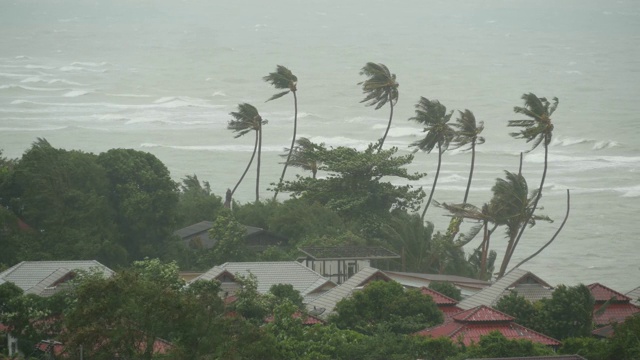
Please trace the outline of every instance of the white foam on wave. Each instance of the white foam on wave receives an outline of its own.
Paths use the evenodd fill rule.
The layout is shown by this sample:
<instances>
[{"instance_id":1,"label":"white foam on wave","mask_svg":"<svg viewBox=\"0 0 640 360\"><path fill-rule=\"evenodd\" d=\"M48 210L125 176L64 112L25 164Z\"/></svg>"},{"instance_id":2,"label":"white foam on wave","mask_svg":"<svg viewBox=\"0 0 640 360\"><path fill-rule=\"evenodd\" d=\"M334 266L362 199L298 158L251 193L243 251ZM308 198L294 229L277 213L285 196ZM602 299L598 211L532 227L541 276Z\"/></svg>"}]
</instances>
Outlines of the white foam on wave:
<instances>
[{"instance_id":1,"label":"white foam on wave","mask_svg":"<svg viewBox=\"0 0 640 360\"><path fill-rule=\"evenodd\" d=\"M32 87L15 84L10 84L8 85L0 85L0 90L5 90L18 89L30 91L61 91L66 90L68 89L60 88L50 88Z\"/></svg>"},{"instance_id":2,"label":"white foam on wave","mask_svg":"<svg viewBox=\"0 0 640 360\"><path fill-rule=\"evenodd\" d=\"M421 129L410 127L395 127L392 125L387 136L392 138L407 137L415 137L418 135L422 134ZM387 129L387 125L381 124L377 124L372 127L372 129L377 130L381 130L383 131Z\"/></svg>"},{"instance_id":3,"label":"white foam on wave","mask_svg":"<svg viewBox=\"0 0 640 360\"><path fill-rule=\"evenodd\" d=\"M377 118L362 116L358 116L356 117L348 118L344 120L345 122L350 123L357 123L370 122L368 123L377 122L381 122L385 121L385 119L381 118ZM389 120L387 119L386 119L387 122Z\"/></svg>"},{"instance_id":4,"label":"white foam on wave","mask_svg":"<svg viewBox=\"0 0 640 360\"><path fill-rule=\"evenodd\" d=\"M595 142L595 144L593 146L593 150L598 150L607 149L619 146L620 145L618 142L611 140L607 141L601 141Z\"/></svg>"},{"instance_id":5,"label":"white foam on wave","mask_svg":"<svg viewBox=\"0 0 640 360\"><path fill-rule=\"evenodd\" d=\"M218 96L222 97L226 97L227 96L226 93L225 93L221 91L217 91L213 92L211 96L214 97L218 97Z\"/></svg>"},{"instance_id":6,"label":"white foam on wave","mask_svg":"<svg viewBox=\"0 0 640 360\"><path fill-rule=\"evenodd\" d=\"M553 139L550 145L553 146L571 146L573 145L586 143L594 141L594 140L583 138L575 138L568 137L564 138L553 138Z\"/></svg>"},{"instance_id":7,"label":"white foam on wave","mask_svg":"<svg viewBox=\"0 0 640 360\"><path fill-rule=\"evenodd\" d=\"M67 65L69 66L65 66L58 68L59 71L68 72L77 72L82 71L93 72L102 73L107 72L107 69L89 69L85 67L83 67L72 65Z\"/></svg>"},{"instance_id":8,"label":"white foam on wave","mask_svg":"<svg viewBox=\"0 0 640 360\"><path fill-rule=\"evenodd\" d=\"M68 128L68 126L45 126L43 127L32 128L18 127L19 128L13 127L0 127L0 132L26 132L47 131L55 131L64 130Z\"/></svg>"},{"instance_id":9,"label":"white foam on wave","mask_svg":"<svg viewBox=\"0 0 640 360\"><path fill-rule=\"evenodd\" d=\"M97 63L93 62L82 62L78 61L80 62L75 62L71 63L71 66L81 66L96 67L100 67L108 65L110 63L104 62Z\"/></svg>"},{"instance_id":10,"label":"white foam on wave","mask_svg":"<svg viewBox=\"0 0 640 360\"><path fill-rule=\"evenodd\" d=\"M27 60L32 59L28 56L24 55L19 55L14 57L16 58L14 59L19 60Z\"/></svg>"},{"instance_id":11,"label":"white foam on wave","mask_svg":"<svg viewBox=\"0 0 640 360\"><path fill-rule=\"evenodd\" d=\"M208 105L181 100L176 100L159 103L145 104L122 104L101 102L99 103L89 103L85 102L81 103L59 103L39 102L19 99L21 100L14 100L11 104L29 104L38 106L55 107L67 107L71 108L76 107L82 108L83 107L103 107L124 110L135 110L158 109L171 109L183 107L198 107L212 109L224 108L224 105L216 105L208 104ZM75 93L68 96L73 95L80 96ZM77 90L81 92L85 90Z\"/></svg>"},{"instance_id":12,"label":"white foam on wave","mask_svg":"<svg viewBox=\"0 0 640 360\"><path fill-rule=\"evenodd\" d=\"M73 90L68 92L63 95L65 97L77 97L81 96L86 95L92 92L93 91L85 90Z\"/></svg>"},{"instance_id":13,"label":"white foam on wave","mask_svg":"<svg viewBox=\"0 0 640 360\"><path fill-rule=\"evenodd\" d=\"M319 136L312 136L308 138L314 143L324 143L328 147L339 147L341 146L354 148L358 150L363 150L367 148L370 142L371 141L360 140L362 139L356 139L340 136L331 137Z\"/></svg>"},{"instance_id":14,"label":"white foam on wave","mask_svg":"<svg viewBox=\"0 0 640 360\"><path fill-rule=\"evenodd\" d=\"M452 175L442 176L442 174L439 178L438 183L446 184L457 183L462 183L466 184L468 178L461 176L457 174L450 174Z\"/></svg>"},{"instance_id":15,"label":"white foam on wave","mask_svg":"<svg viewBox=\"0 0 640 360\"><path fill-rule=\"evenodd\" d=\"M251 145L232 145L234 144L223 145L166 145L151 143L142 143L139 147L146 148L168 148L177 150L194 151L224 152L253 152L255 146ZM275 146L263 146L261 152L281 152L283 148Z\"/></svg>"},{"instance_id":16,"label":"white foam on wave","mask_svg":"<svg viewBox=\"0 0 640 360\"><path fill-rule=\"evenodd\" d=\"M634 186L625 188L622 188L623 192L622 198L623 197L640 197L640 185L638 185Z\"/></svg>"},{"instance_id":17,"label":"white foam on wave","mask_svg":"<svg viewBox=\"0 0 640 360\"><path fill-rule=\"evenodd\" d=\"M139 94L130 94L124 93L126 94L120 94L106 93L105 95L109 96L120 97L124 97L143 98L147 98L151 97L151 95Z\"/></svg>"},{"instance_id":18,"label":"white foam on wave","mask_svg":"<svg viewBox=\"0 0 640 360\"><path fill-rule=\"evenodd\" d=\"M32 76L19 81L22 83L39 83L54 84L58 83L70 85L77 85L82 86L83 84L63 79L52 79L48 80L43 78L39 76Z\"/></svg>"},{"instance_id":19,"label":"white foam on wave","mask_svg":"<svg viewBox=\"0 0 640 360\"><path fill-rule=\"evenodd\" d=\"M29 74L11 73L0 73L0 77L15 78L19 78L23 77L24 78L33 76L33 74Z\"/></svg>"}]
</instances>

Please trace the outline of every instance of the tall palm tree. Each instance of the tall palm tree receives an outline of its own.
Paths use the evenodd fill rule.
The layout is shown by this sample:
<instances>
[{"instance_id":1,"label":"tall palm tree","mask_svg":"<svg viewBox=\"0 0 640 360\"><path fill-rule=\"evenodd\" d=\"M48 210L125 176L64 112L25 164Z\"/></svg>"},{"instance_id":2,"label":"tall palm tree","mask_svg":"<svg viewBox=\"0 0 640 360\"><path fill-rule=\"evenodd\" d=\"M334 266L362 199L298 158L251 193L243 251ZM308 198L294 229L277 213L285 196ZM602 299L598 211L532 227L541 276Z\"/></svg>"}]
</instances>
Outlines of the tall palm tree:
<instances>
[{"instance_id":1,"label":"tall palm tree","mask_svg":"<svg viewBox=\"0 0 640 360\"><path fill-rule=\"evenodd\" d=\"M484 130L484 121L477 123L474 114L468 109L463 112L459 111L459 117L456 119L456 123L451 125L457 129L456 134L452 142L452 148L457 149L455 148L468 147L462 150L466 151L471 150L472 156L469 176L464 198L463 203L467 202L470 186L472 181L475 162L476 149L476 145L482 145L485 141L484 137L478 135Z\"/></svg>"},{"instance_id":2,"label":"tall palm tree","mask_svg":"<svg viewBox=\"0 0 640 360\"><path fill-rule=\"evenodd\" d=\"M432 100L422 97L416 105L415 116L409 119L418 122L424 126L423 132L427 133L424 138L413 143L410 146L429 153L437 146L438 152L438 162L437 169L430 195L421 217L424 220L425 215L432 199L440 171L443 152L448 148L456 133L448 123L453 115L453 111L447 112L447 108L437 100Z\"/></svg>"},{"instance_id":3,"label":"tall palm tree","mask_svg":"<svg viewBox=\"0 0 640 360\"><path fill-rule=\"evenodd\" d=\"M281 65L277 65L276 72L270 73L262 79L272 85L277 89L286 89L286 90L278 93L269 98L267 102L281 97L291 92L293 94L294 104L294 123L292 140L287 160L284 164L283 170L274 194L274 200L276 199L287 169L296 140L297 126L297 78L289 69Z\"/></svg>"},{"instance_id":4,"label":"tall palm tree","mask_svg":"<svg viewBox=\"0 0 640 360\"><path fill-rule=\"evenodd\" d=\"M489 204L496 223L497 224L506 227L507 232L508 242L504 257L497 278L501 278L505 273L511 258L517 246L517 240L520 229L529 226L534 226L536 222L542 220L552 222L552 220L546 216L542 215L533 215L536 204L535 200L538 196L537 190L529 194L528 187L526 180L521 174L516 174L506 171L506 179L497 179L496 183L492 188L493 196Z\"/></svg>"},{"instance_id":5,"label":"tall palm tree","mask_svg":"<svg viewBox=\"0 0 640 360\"><path fill-rule=\"evenodd\" d=\"M399 96L398 89L399 85L396 79L396 75L390 73L389 69L384 64L368 62L360 71L360 75L366 75L368 79L359 83L362 87L363 93L367 95L361 102L368 106L375 106L376 111L388 102L390 107L390 113L387 127L383 136L379 141L377 152L379 152L382 148L390 128L393 116L393 111Z\"/></svg>"},{"instance_id":6,"label":"tall palm tree","mask_svg":"<svg viewBox=\"0 0 640 360\"><path fill-rule=\"evenodd\" d=\"M238 134L233 137L238 138L252 131L255 131L255 141L253 153L247 166L240 179L231 192L232 197L248 171L257 152L258 153L257 166L256 189L256 202L259 201L260 160L261 156L262 134L262 126L267 124L268 120L263 120L255 107L247 103L238 104L238 111L229 113L234 118L228 122L228 129Z\"/></svg>"},{"instance_id":7,"label":"tall palm tree","mask_svg":"<svg viewBox=\"0 0 640 360\"><path fill-rule=\"evenodd\" d=\"M554 128L552 123L551 116L557 108L559 101L557 97L552 98L553 103L549 102L546 98L540 98L532 93L522 94L522 100L524 100L524 107L514 106L514 112L525 115L531 119L519 120L510 120L507 126L522 128L519 132L514 132L510 133L511 137L524 139L528 142L534 142L529 152L533 150L542 143L545 150L543 172L536 196L531 207L528 219L519 230L518 234L515 240L514 247L518 244L526 227L526 225L533 216L533 214L542 195L542 192L546 177L548 165L548 147L551 141Z\"/></svg>"},{"instance_id":8,"label":"tall palm tree","mask_svg":"<svg viewBox=\"0 0 640 360\"><path fill-rule=\"evenodd\" d=\"M292 166L301 168L312 172L312 178L315 179L320 166L322 164L321 159L321 152L325 150L324 143L319 144L315 144L305 137L302 137L296 141L297 145L292 149L285 149L289 154L279 155L282 157L287 157L287 162Z\"/></svg>"}]
</instances>

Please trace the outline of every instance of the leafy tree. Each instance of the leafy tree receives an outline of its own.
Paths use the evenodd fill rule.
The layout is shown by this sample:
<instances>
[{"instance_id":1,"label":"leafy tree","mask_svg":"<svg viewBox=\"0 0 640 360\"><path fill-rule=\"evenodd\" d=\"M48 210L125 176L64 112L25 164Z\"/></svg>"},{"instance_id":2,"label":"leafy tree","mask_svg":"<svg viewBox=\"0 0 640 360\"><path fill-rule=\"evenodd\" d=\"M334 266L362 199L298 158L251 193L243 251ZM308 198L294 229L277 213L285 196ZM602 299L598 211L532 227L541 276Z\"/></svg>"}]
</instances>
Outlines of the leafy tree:
<instances>
[{"instance_id":1,"label":"leafy tree","mask_svg":"<svg viewBox=\"0 0 640 360\"><path fill-rule=\"evenodd\" d=\"M621 324L614 325L614 334L610 342L610 359L631 360L640 358L640 316L636 315L628 318Z\"/></svg>"},{"instance_id":2,"label":"leafy tree","mask_svg":"<svg viewBox=\"0 0 640 360\"><path fill-rule=\"evenodd\" d=\"M462 301L461 290L456 287L453 283L444 281L434 281L429 283L429 288L453 299L458 301Z\"/></svg>"},{"instance_id":3,"label":"leafy tree","mask_svg":"<svg viewBox=\"0 0 640 360\"><path fill-rule=\"evenodd\" d=\"M495 331L487 335L481 337L479 343L476 345L469 346L464 354L463 359L491 357L493 358L504 357L529 356L534 356L553 355L553 350L547 348L543 345L534 343L528 340L520 339L509 340L500 333Z\"/></svg>"},{"instance_id":4,"label":"leafy tree","mask_svg":"<svg viewBox=\"0 0 640 360\"><path fill-rule=\"evenodd\" d=\"M277 303L280 303L284 301L288 301L299 309L303 308L303 297L301 296L299 291L295 290L291 284L273 284L269 290L269 291L275 298Z\"/></svg>"},{"instance_id":5,"label":"leafy tree","mask_svg":"<svg viewBox=\"0 0 640 360\"><path fill-rule=\"evenodd\" d=\"M544 331L540 323L540 310L534 306L535 305L523 297L512 291L507 295L499 299L495 307L496 309L514 317L516 323L537 331Z\"/></svg>"},{"instance_id":6,"label":"leafy tree","mask_svg":"<svg viewBox=\"0 0 640 360\"><path fill-rule=\"evenodd\" d=\"M511 137L524 139L528 142L533 141L533 146L529 151L533 150L542 143L545 150L543 172L538 190L532 202L532 206L529 210L528 216L522 224L514 241L514 249L520 240L528 223L533 217L539 201L542 195L542 191L546 177L548 161L548 146L551 142L554 126L551 121L551 116L557 108L559 101L557 97L552 98L553 103L551 103L545 98L539 98L534 93L522 94L522 100L524 100L524 107L514 107L514 112L525 115L531 119L523 120L510 120L507 126L522 128L519 132L510 133ZM501 269L501 276L505 272Z\"/></svg>"},{"instance_id":7,"label":"leafy tree","mask_svg":"<svg viewBox=\"0 0 640 360\"><path fill-rule=\"evenodd\" d=\"M229 211L223 211L218 216L209 232L209 236L217 241L211 250L211 259L213 263L208 265L219 264L231 261L245 261L249 259L250 253L245 243L246 229L239 223L235 219Z\"/></svg>"},{"instance_id":8,"label":"leafy tree","mask_svg":"<svg viewBox=\"0 0 640 360\"><path fill-rule=\"evenodd\" d=\"M562 345L558 351L559 354L565 354L569 355L576 354L590 360L613 360L614 358L609 358L609 341L605 341L592 337L574 337L570 338L567 338L562 341Z\"/></svg>"},{"instance_id":9,"label":"leafy tree","mask_svg":"<svg viewBox=\"0 0 640 360\"><path fill-rule=\"evenodd\" d=\"M195 174L193 176L188 175L183 179L181 184L177 212L177 227L180 228L194 224L201 221L215 219L222 206L221 198L211 192L210 184L206 181L201 182Z\"/></svg>"},{"instance_id":10,"label":"leafy tree","mask_svg":"<svg viewBox=\"0 0 640 360\"><path fill-rule=\"evenodd\" d=\"M375 332L381 327L387 328L391 331L397 333L411 333L442 322L442 315L431 298L421 294L419 290L413 289L405 290L399 283L392 281L387 282L381 281L373 281L362 290L354 293L351 297L341 300L336 306L335 310L336 314L330 316L330 322L334 323L341 328L352 329L366 334Z\"/></svg>"},{"instance_id":11,"label":"leafy tree","mask_svg":"<svg viewBox=\"0 0 640 360\"><path fill-rule=\"evenodd\" d=\"M176 221L176 210L178 202L177 184L171 179L169 171L163 163L152 154L131 149L113 149L98 155L98 163L106 170L106 177L109 181L108 198L115 212L115 222L119 230L121 244L127 249L131 259L141 259L147 256L157 256L161 254L166 243L172 237Z\"/></svg>"},{"instance_id":12,"label":"leafy tree","mask_svg":"<svg viewBox=\"0 0 640 360\"><path fill-rule=\"evenodd\" d=\"M263 120L255 107L247 103L238 104L238 111L229 113L233 119L228 122L228 129L236 133L235 138L238 138L246 134L251 131L255 131L255 140L253 153L247 166L240 179L231 192L231 197L234 194L247 172L257 152L258 156L257 163L256 192L256 201L259 201L260 159L261 161L262 131L262 126L267 124L267 120Z\"/></svg>"},{"instance_id":13,"label":"leafy tree","mask_svg":"<svg viewBox=\"0 0 640 360\"><path fill-rule=\"evenodd\" d=\"M413 143L409 146L415 147L420 150L430 153L436 146L438 150L438 163L436 173L431 191L424 210L423 211L421 217L424 220L425 215L433 196L437 182L440 170L443 152L446 151L449 145L456 135L455 131L448 123L453 115L453 111L447 113L446 107L436 100L430 100L422 96L416 106L415 116L409 119L425 126L423 132L427 133L424 138Z\"/></svg>"},{"instance_id":14,"label":"leafy tree","mask_svg":"<svg viewBox=\"0 0 640 360\"><path fill-rule=\"evenodd\" d=\"M105 169L99 164L95 155L76 151L69 151L54 148L44 139L38 139L13 168L13 172L6 184L7 193L3 196L10 211L25 222L36 233L25 236L36 242L20 245L27 259L37 257L59 259L78 259L95 258L110 264L122 262L126 259L126 254L118 242L118 229L113 225L115 212L107 197L110 187ZM18 237L24 238L21 233Z\"/></svg>"},{"instance_id":15,"label":"leafy tree","mask_svg":"<svg viewBox=\"0 0 640 360\"><path fill-rule=\"evenodd\" d=\"M310 202L303 199L289 199L274 209L269 222L269 229L272 231L288 238L288 244L294 245L306 239L319 238L323 236L336 236L340 234L345 233L347 229L342 218L334 211L316 202Z\"/></svg>"},{"instance_id":16,"label":"leafy tree","mask_svg":"<svg viewBox=\"0 0 640 360\"><path fill-rule=\"evenodd\" d=\"M415 180L422 178L424 174L417 173L409 174L404 166L410 164L413 159L413 155L395 156L397 148L375 152L375 146L370 145L363 153L351 148L340 147L322 152L323 164L320 169L329 173L324 179L300 178L293 182L285 182L283 191L291 191L294 197L304 199L311 203L318 203L325 206L334 211L346 221L357 223L363 234L375 234L379 233L382 222L389 218L391 209L403 210L408 209L416 210L425 194L421 189L414 189L409 185L397 186L381 180L393 177L402 179Z\"/></svg>"},{"instance_id":17,"label":"leafy tree","mask_svg":"<svg viewBox=\"0 0 640 360\"><path fill-rule=\"evenodd\" d=\"M554 291L551 298L541 300L542 306L542 312L541 317L543 333L560 340L570 337L578 337L589 336L593 328L593 317L592 313L594 305L594 299L586 285L581 284L576 286L570 287L559 285Z\"/></svg>"},{"instance_id":18,"label":"leafy tree","mask_svg":"<svg viewBox=\"0 0 640 360\"><path fill-rule=\"evenodd\" d=\"M276 71L269 74L263 78L263 80L273 85L278 90L287 89L274 95L266 101L277 99L291 92L293 94L294 102L294 125L292 141L283 170L278 185L282 184L283 180L293 152L296 141L297 123L297 78L289 69L281 65L278 65ZM275 189L274 200L278 197L279 186Z\"/></svg>"},{"instance_id":19,"label":"leafy tree","mask_svg":"<svg viewBox=\"0 0 640 360\"><path fill-rule=\"evenodd\" d=\"M374 106L377 111L388 102L390 107L390 112L388 124L384 134L376 146L379 152L381 151L390 128L393 116L393 111L398 99L398 89L399 85L396 79L396 75L390 73L389 69L384 64L368 62L361 70L360 75L367 76L367 80L359 83L362 87L363 93L367 95L360 103L366 103L366 106Z\"/></svg>"},{"instance_id":20,"label":"leafy tree","mask_svg":"<svg viewBox=\"0 0 640 360\"><path fill-rule=\"evenodd\" d=\"M265 318L272 311L272 302L267 296L260 294L257 290L257 281L256 276L250 273L246 276L236 275L236 280L241 286L240 291L236 292L237 299L232 305L234 310L245 319L255 324L262 324Z\"/></svg>"},{"instance_id":21,"label":"leafy tree","mask_svg":"<svg viewBox=\"0 0 640 360\"><path fill-rule=\"evenodd\" d=\"M393 211L391 218L382 228L382 238L397 252L403 255L402 271L417 272L421 272L426 273L431 271L429 259L431 258L430 254L433 229L433 225L429 223L425 225L425 222L416 214L410 214L405 211Z\"/></svg>"}]
</instances>

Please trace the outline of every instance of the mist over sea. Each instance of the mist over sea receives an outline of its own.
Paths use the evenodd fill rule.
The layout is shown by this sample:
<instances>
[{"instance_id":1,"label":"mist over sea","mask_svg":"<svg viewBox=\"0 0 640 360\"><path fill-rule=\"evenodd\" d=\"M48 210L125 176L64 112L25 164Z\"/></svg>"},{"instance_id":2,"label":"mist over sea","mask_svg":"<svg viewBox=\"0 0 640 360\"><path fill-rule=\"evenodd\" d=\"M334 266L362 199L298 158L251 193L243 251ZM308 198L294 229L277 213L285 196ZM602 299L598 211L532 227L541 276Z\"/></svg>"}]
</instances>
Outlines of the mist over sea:
<instances>
[{"instance_id":1,"label":"mist over sea","mask_svg":"<svg viewBox=\"0 0 640 360\"><path fill-rule=\"evenodd\" d=\"M226 127L230 112L241 102L253 103L269 122L264 128L262 199L270 199L269 184L278 180L281 169L279 154L291 143L293 103L291 96L264 103L276 91L261 79L281 63L298 75L299 119L298 135L331 146L349 146L362 149L382 136L389 115L387 106L377 111L362 104L359 69L368 61L385 63L398 78L400 95L386 147L398 146L401 154L411 151L407 145L424 135L420 127L408 121L420 96L439 100L450 109L473 111L477 119L484 122L486 143L478 147L476 169L469 202L480 205L491 198L490 188L505 170L517 172L519 153L530 149L530 144L508 137L507 120L521 118L513 113L513 106L522 106L521 95L527 92L561 99L553 118L555 127L541 212L557 220L552 224L541 223L527 230L512 260L512 266L535 251L555 233L566 211L565 189L571 189L571 215L562 233L542 254L524 266L553 285L600 282L624 293L640 284L640 242L638 227L640 216L640 120L637 109L640 90L640 2L633 0L448 1L334 0L210 1L74 0L44 1L18 0L0 2L0 145L6 157L17 158L40 136L56 147L97 153L120 147L151 152L167 165L175 181L193 173L210 184L218 196L238 180L253 150L252 134L236 140ZM441 202L462 202L471 154L459 151L446 152L434 198ZM437 152L430 154L418 153L410 170L430 173L415 185L430 190L437 163ZM539 184L544 159L542 147L524 155L524 174L533 189ZM241 202L253 201L255 172L251 170L234 197ZM449 220L441 209L431 206L426 217L444 232ZM492 239L492 248L498 251L498 267L506 241L497 232ZM290 168L286 177L292 179L296 171Z\"/></svg>"}]
</instances>

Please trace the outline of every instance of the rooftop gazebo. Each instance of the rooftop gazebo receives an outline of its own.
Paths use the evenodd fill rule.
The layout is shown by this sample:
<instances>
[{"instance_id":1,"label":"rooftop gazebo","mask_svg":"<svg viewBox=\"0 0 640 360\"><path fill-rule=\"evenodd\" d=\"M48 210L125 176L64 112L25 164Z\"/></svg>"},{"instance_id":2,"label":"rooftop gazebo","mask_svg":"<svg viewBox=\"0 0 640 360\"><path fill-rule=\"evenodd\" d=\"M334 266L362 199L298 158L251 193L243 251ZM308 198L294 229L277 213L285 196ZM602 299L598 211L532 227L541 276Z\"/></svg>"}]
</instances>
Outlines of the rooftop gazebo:
<instances>
[{"instance_id":1,"label":"rooftop gazebo","mask_svg":"<svg viewBox=\"0 0 640 360\"><path fill-rule=\"evenodd\" d=\"M332 247L304 247L299 249L306 257L298 259L308 267L339 284L344 282L362 269L367 267L374 266L377 261L387 261L397 259L401 259L401 256L383 247L377 246L336 246Z\"/></svg>"}]
</instances>

